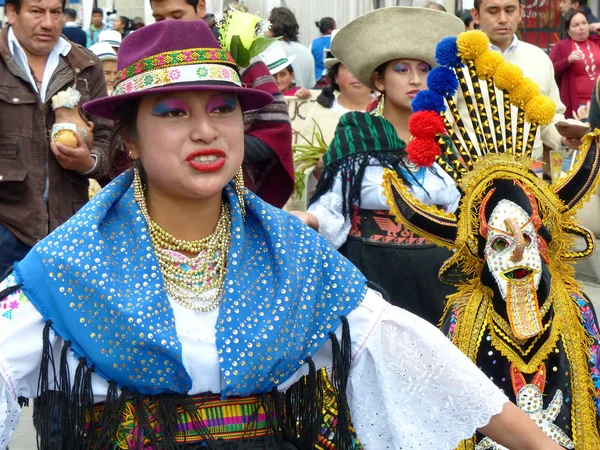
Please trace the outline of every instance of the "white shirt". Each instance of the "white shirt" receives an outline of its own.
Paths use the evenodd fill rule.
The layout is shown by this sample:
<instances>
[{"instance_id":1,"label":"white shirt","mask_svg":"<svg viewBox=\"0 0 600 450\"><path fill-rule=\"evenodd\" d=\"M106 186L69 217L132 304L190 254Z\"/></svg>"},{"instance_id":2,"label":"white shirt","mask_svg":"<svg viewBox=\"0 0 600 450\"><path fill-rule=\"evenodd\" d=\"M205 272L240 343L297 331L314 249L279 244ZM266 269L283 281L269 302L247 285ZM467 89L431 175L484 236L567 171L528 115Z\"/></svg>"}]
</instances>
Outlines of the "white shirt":
<instances>
[{"instance_id":1,"label":"white shirt","mask_svg":"<svg viewBox=\"0 0 600 450\"><path fill-rule=\"evenodd\" d=\"M342 215L343 208L342 185L341 175L337 173L332 189L321 197L306 210L316 216L319 221L319 233L323 235L333 247L340 248L346 241L351 228L351 223L349 215ZM460 194L456 188L455 182L435 163L432 167L436 174L426 168L424 172L425 176L422 182L425 190L416 184L410 187L411 194L422 203L441 206L446 212L453 212L457 209L460 199ZM384 168L380 165L376 159L371 159L370 165L366 167L361 186L361 208L373 210L391 210L387 203L382 184Z\"/></svg>"},{"instance_id":2,"label":"white shirt","mask_svg":"<svg viewBox=\"0 0 600 450\"><path fill-rule=\"evenodd\" d=\"M46 92L51 78L58 65L60 56L65 56L71 51L71 44L61 36L56 44L48 56L43 75L41 88L39 91L32 72L29 65L27 56L16 37L11 26L8 31L8 44L9 50L19 66L27 76L31 85L35 91L39 93L42 103L45 103Z\"/></svg>"},{"instance_id":3,"label":"white shirt","mask_svg":"<svg viewBox=\"0 0 600 450\"><path fill-rule=\"evenodd\" d=\"M461 440L472 436L476 428L484 427L493 415L500 413L508 398L459 350L435 327L411 313L388 304L376 292L369 290L359 307L348 314L352 343L352 359L347 393L353 422L359 439L366 450L397 449L455 449ZM19 395L31 398L37 395L44 322L40 314L21 292L17 291L2 301L10 307L10 314L0 314L0 450L6 450L21 413L17 399ZM223 383L215 341L215 328L218 312L192 312L171 300L178 336L182 345L183 364L193 381L191 395L208 391L220 392ZM315 366L332 368L331 345L330 340L314 354ZM108 387L107 381L92 373L92 386L95 402L104 401ZM306 364L280 386L279 390L285 390L309 371ZM50 339L56 362L60 360L62 341L51 330ZM72 377L79 362L69 349L69 370ZM15 283L12 276L0 284L0 291ZM341 338L341 328L335 332Z\"/></svg>"}]
</instances>

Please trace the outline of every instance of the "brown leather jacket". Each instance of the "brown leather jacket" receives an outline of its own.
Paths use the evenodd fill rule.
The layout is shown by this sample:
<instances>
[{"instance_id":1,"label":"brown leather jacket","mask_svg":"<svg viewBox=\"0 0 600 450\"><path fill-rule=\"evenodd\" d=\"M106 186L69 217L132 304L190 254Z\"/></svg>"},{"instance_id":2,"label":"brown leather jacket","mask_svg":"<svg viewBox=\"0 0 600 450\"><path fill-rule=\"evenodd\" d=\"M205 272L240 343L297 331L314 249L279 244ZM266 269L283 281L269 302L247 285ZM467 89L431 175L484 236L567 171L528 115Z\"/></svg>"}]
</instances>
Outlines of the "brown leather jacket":
<instances>
[{"instance_id":1,"label":"brown leather jacket","mask_svg":"<svg viewBox=\"0 0 600 450\"><path fill-rule=\"evenodd\" d=\"M108 164L106 149L112 123L104 119L90 118L94 124L94 143L90 150L97 158L96 169L86 176L62 168L54 156L49 145L49 135L54 123L54 113L51 106L51 99L56 93L74 85L82 95L81 105L89 100L107 95L101 63L92 53L75 43L66 57L62 57L49 83L44 105L37 93L31 86L26 75L13 58L8 47L8 26L0 33L0 222L25 243L32 246L72 216L88 200L88 177L99 178L106 173ZM46 186L48 178L48 203L44 201L43 196Z\"/></svg>"}]
</instances>

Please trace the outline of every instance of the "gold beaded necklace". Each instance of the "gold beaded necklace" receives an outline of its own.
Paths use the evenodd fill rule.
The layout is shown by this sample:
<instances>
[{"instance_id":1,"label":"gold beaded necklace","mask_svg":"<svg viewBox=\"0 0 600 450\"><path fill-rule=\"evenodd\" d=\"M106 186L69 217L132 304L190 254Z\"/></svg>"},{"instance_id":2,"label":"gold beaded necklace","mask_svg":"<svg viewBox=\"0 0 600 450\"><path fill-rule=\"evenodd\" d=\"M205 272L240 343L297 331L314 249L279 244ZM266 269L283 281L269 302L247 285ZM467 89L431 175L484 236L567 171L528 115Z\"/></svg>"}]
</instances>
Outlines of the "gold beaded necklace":
<instances>
[{"instance_id":1,"label":"gold beaded necklace","mask_svg":"<svg viewBox=\"0 0 600 450\"><path fill-rule=\"evenodd\" d=\"M221 206L221 213L215 229L210 235L200 240L192 241L179 240L163 229L151 219L147 209L141 180L137 168L134 175L134 197L146 221L151 239L154 246L167 293L179 304L191 310L205 312L213 310L220 305L223 292L224 279L226 274L228 250L230 242L230 213L228 204L224 201ZM197 254L197 256L189 257L176 253L183 251Z\"/></svg>"}]
</instances>

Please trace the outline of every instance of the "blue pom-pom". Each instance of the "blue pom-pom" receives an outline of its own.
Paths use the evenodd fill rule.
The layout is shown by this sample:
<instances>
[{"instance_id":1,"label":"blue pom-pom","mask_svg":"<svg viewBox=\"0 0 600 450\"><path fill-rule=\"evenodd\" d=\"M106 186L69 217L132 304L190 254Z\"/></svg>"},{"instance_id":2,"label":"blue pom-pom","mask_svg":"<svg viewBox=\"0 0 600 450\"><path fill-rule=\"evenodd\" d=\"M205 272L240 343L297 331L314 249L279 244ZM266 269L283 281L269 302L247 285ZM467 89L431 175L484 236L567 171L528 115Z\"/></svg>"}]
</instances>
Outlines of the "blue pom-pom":
<instances>
[{"instance_id":1,"label":"blue pom-pom","mask_svg":"<svg viewBox=\"0 0 600 450\"><path fill-rule=\"evenodd\" d=\"M435 57L438 64L444 66L452 68L461 67L463 64L460 57L458 56L457 39L456 37L446 37L437 44Z\"/></svg>"},{"instance_id":2,"label":"blue pom-pom","mask_svg":"<svg viewBox=\"0 0 600 450\"><path fill-rule=\"evenodd\" d=\"M430 71L427 77L427 85L429 89L443 96L453 96L456 92L458 88L458 81L454 71L444 66L439 66Z\"/></svg>"},{"instance_id":3,"label":"blue pom-pom","mask_svg":"<svg viewBox=\"0 0 600 450\"><path fill-rule=\"evenodd\" d=\"M411 104L413 112L424 111L434 111L438 113L445 111L445 105L444 98L437 93L430 90L424 90L417 93Z\"/></svg>"}]
</instances>

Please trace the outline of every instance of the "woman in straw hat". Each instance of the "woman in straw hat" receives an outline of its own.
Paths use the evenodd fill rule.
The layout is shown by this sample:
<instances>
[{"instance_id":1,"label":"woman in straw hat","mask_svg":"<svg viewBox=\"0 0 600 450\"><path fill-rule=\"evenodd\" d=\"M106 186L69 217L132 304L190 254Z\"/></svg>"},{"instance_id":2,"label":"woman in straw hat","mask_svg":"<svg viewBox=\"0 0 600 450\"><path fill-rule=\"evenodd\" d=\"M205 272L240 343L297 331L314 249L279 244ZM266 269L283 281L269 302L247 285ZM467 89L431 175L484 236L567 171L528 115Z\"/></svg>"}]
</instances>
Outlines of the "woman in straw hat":
<instances>
[{"instance_id":1,"label":"woman in straw hat","mask_svg":"<svg viewBox=\"0 0 600 450\"><path fill-rule=\"evenodd\" d=\"M392 304L402 307L434 324L443 316L445 297L453 292L453 288L439 281L436 276L442 264L451 254L448 250L438 247L395 222L389 212L381 184L384 168L393 169L418 199L427 204L439 206L450 212L456 209L460 196L452 179L435 165L430 169L418 168L408 160L405 148L412 135L407 123L412 114L411 103L418 92L427 88L426 78L429 71L435 64L435 46L439 40L449 35L456 35L465 30L462 22L452 15L429 9L406 7L392 7L377 10L363 15L342 28L332 41L332 52L360 82L382 93L378 103L371 113L352 112L341 117L335 137L323 159L323 170L315 194L311 199L307 213L295 213L305 222L325 236L329 242L354 263L368 279L386 290Z\"/></svg>"},{"instance_id":2,"label":"woman in straw hat","mask_svg":"<svg viewBox=\"0 0 600 450\"><path fill-rule=\"evenodd\" d=\"M347 412L351 410L357 435L366 449L397 448L451 448L477 428L498 442L515 449L556 448L479 370L434 328L411 314L388 305L349 262L337 254L320 236L282 210L276 209L245 190L239 176L243 155L243 110L259 108L272 100L266 93L241 86L236 63L203 22L164 21L143 28L124 41L118 60L118 79L113 96L86 104L87 112L116 120L116 129L128 146L134 166L114 180L69 221L37 245L0 284L0 450L7 447L26 397L36 397L35 418L39 448L86 448L174 449L186 448L313 449L331 439L325 448L358 449ZM336 423L322 433L324 401L315 371L323 366L330 369L333 408L339 412Z\"/></svg>"}]
</instances>

